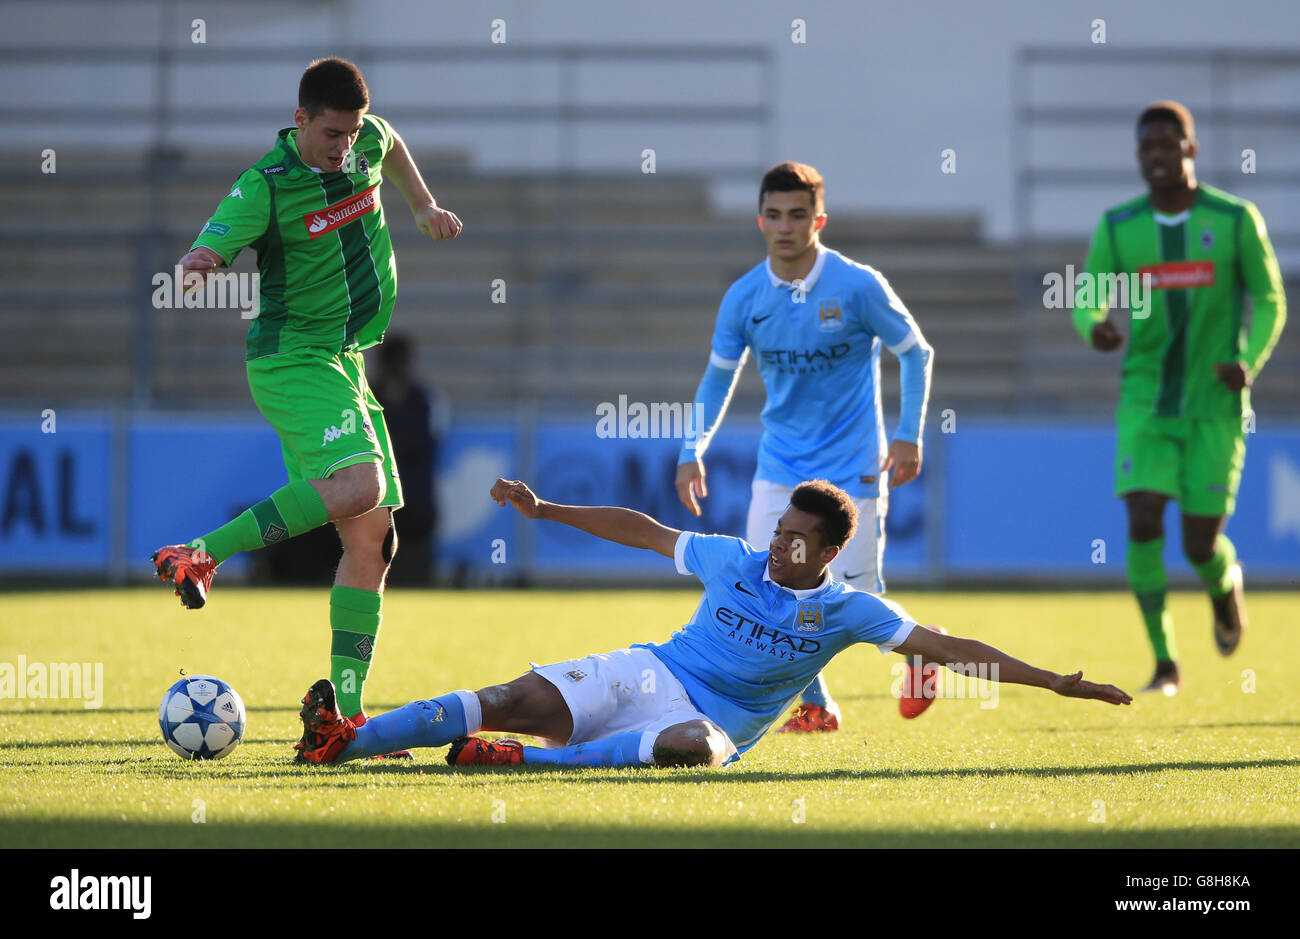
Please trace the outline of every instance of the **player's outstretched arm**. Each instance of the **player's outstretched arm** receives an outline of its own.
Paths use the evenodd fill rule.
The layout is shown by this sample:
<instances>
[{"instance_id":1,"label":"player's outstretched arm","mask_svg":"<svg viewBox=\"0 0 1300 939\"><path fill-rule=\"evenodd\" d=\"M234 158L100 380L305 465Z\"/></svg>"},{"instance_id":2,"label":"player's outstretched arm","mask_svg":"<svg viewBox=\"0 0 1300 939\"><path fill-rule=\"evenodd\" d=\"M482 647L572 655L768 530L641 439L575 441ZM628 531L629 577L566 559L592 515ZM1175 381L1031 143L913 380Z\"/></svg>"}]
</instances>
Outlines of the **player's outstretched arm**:
<instances>
[{"instance_id":1,"label":"player's outstretched arm","mask_svg":"<svg viewBox=\"0 0 1300 939\"><path fill-rule=\"evenodd\" d=\"M894 651L907 656L919 655L926 661L944 665L960 673L966 673L970 666L989 665L988 677L1001 682L1023 684L1047 689L1067 697L1092 698L1116 705L1131 704L1132 696L1112 685L1102 685L1083 680L1081 671L1066 676L1032 666L982 642L939 633L918 625Z\"/></svg>"},{"instance_id":2,"label":"player's outstretched arm","mask_svg":"<svg viewBox=\"0 0 1300 939\"><path fill-rule=\"evenodd\" d=\"M383 160L383 174L398 188L410 207L418 227L422 233L436 240L456 238L464 228L460 219L453 213L439 207L420 174L409 151L401 137L393 130L393 146Z\"/></svg>"},{"instance_id":3,"label":"player's outstretched arm","mask_svg":"<svg viewBox=\"0 0 1300 939\"><path fill-rule=\"evenodd\" d=\"M525 483L498 478L490 492L490 497L500 506L510 504L526 517L533 519L545 519L563 523L609 541L633 547L651 550L668 557L673 557L676 542L681 532L663 525L647 515L627 508L603 506L572 506L556 504L539 499Z\"/></svg>"}]
</instances>

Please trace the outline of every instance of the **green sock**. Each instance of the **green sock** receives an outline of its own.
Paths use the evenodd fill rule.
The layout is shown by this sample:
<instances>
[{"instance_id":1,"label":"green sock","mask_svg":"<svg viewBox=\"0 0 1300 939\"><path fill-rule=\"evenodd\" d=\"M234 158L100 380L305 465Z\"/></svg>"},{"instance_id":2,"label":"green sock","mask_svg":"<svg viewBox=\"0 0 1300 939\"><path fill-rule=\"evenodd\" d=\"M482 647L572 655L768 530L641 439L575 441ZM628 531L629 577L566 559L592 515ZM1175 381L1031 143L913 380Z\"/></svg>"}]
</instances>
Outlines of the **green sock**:
<instances>
[{"instance_id":1,"label":"green sock","mask_svg":"<svg viewBox=\"0 0 1300 939\"><path fill-rule=\"evenodd\" d=\"M219 564L238 552L257 549L313 530L328 522L328 511L323 501L309 481L298 480L283 487L221 527L190 542L189 546L205 551Z\"/></svg>"},{"instance_id":2,"label":"green sock","mask_svg":"<svg viewBox=\"0 0 1300 939\"><path fill-rule=\"evenodd\" d=\"M331 653L331 679L335 685L340 714L350 718L362 710L362 691L368 671L382 618L382 593L343 586L333 586L330 597L330 621L333 634Z\"/></svg>"},{"instance_id":3,"label":"green sock","mask_svg":"<svg viewBox=\"0 0 1300 939\"><path fill-rule=\"evenodd\" d=\"M1126 565L1130 586L1136 597L1148 636L1158 661L1175 661L1177 656L1174 640L1172 618L1166 606L1167 580L1163 561L1164 537L1141 543L1128 539Z\"/></svg>"},{"instance_id":4,"label":"green sock","mask_svg":"<svg viewBox=\"0 0 1300 939\"><path fill-rule=\"evenodd\" d=\"M1221 532L1216 538L1214 555L1204 563L1192 563L1193 567L1213 598L1221 597L1232 591L1232 580L1229 574L1230 567L1238 560L1234 544Z\"/></svg>"}]
</instances>

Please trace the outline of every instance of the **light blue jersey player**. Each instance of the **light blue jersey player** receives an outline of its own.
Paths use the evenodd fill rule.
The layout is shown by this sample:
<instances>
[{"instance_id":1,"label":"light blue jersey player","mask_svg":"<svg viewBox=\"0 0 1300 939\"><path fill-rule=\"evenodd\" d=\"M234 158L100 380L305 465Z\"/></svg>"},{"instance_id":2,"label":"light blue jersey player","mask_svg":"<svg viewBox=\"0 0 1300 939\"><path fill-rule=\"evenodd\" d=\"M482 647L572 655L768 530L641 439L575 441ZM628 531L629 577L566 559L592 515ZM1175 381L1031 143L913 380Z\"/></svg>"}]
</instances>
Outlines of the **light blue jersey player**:
<instances>
[{"instance_id":1,"label":"light blue jersey player","mask_svg":"<svg viewBox=\"0 0 1300 939\"><path fill-rule=\"evenodd\" d=\"M821 479L796 486L765 553L734 537L681 532L625 507L562 506L539 499L523 482L498 479L489 495L501 506L508 503L528 518L559 521L612 542L650 550L674 559L678 571L699 578L705 593L690 620L667 640L538 667L507 684L452 692L373 717L359 728L339 713L331 681L316 681L302 701L303 738L298 761L331 764L417 747L450 746L446 759L451 764L554 764L584 766L718 766L734 761L757 742L833 655L859 641L970 673L971 667L994 680L1046 687L1060 694L1126 704L1132 699L1118 688L1082 681L1082 673L1060 675L1032 667L985 644L918 625L899 605L833 580L828 567L854 533L858 515L851 495ZM530 734L551 744L537 748L512 740L489 741L473 735L480 730Z\"/></svg>"},{"instance_id":2,"label":"light blue jersey player","mask_svg":"<svg viewBox=\"0 0 1300 939\"><path fill-rule=\"evenodd\" d=\"M680 499L698 517L698 498L706 495L704 455L723 418L733 389L751 351L768 395L761 417L763 427L747 520L746 539L751 545L764 545L799 481L824 477L853 496L860 516L860 531L831 565L834 577L861 590L884 593L882 565L889 488L910 482L920 472L922 432L929 392L932 352L908 310L881 274L822 245L817 236L826 223L822 177L812 166L786 162L766 172L759 190L760 223L769 256L732 285L720 303L708 366L694 398L702 415L697 436L684 442L675 482ZM800 708L781 729L785 731L836 730L840 714L819 674L804 692ZM880 393L879 362L882 344L899 358L901 394L899 427L888 447ZM909 693L925 688L920 676L909 673L899 707L905 718L919 716L932 698Z\"/></svg>"}]
</instances>

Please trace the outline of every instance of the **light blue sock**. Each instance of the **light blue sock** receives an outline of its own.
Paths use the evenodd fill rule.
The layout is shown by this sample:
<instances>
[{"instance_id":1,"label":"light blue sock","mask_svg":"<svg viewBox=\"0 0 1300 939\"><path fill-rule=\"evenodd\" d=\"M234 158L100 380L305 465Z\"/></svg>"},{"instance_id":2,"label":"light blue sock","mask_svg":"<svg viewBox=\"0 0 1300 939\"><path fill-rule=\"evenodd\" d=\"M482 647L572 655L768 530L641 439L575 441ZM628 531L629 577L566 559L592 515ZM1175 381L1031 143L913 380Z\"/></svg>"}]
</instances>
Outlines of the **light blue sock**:
<instances>
[{"instance_id":1,"label":"light blue sock","mask_svg":"<svg viewBox=\"0 0 1300 939\"><path fill-rule=\"evenodd\" d=\"M819 673L808 687L803 692L801 702L815 704L825 708L830 708L832 703L827 686L821 673Z\"/></svg>"},{"instance_id":2,"label":"light blue sock","mask_svg":"<svg viewBox=\"0 0 1300 939\"><path fill-rule=\"evenodd\" d=\"M335 762L349 761L419 747L437 747L446 745L459 737L477 732L481 726L481 708L476 694L462 689L431 700L415 701L395 710L371 718L357 730L356 738L343 751Z\"/></svg>"},{"instance_id":3,"label":"light blue sock","mask_svg":"<svg viewBox=\"0 0 1300 939\"><path fill-rule=\"evenodd\" d=\"M545 764L602 767L622 767L642 765L640 751L643 732L633 731L619 734L567 747L552 749L525 746L523 750L525 764Z\"/></svg>"}]
</instances>

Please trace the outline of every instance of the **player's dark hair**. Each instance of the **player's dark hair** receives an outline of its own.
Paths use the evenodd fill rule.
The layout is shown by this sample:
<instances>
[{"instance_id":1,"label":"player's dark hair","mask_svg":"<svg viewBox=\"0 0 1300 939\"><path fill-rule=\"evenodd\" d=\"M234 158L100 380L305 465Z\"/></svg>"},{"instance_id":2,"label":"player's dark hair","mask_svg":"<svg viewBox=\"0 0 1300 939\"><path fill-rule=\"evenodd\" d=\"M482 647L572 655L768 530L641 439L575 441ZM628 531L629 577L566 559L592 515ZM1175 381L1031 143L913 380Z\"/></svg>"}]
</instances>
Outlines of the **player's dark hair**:
<instances>
[{"instance_id":1,"label":"player's dark hair","mask_svg":"<svg viewBox=\"0 0 1300 939\"><path fill-rule=\"evenodd\" d=\"M1194 121L1189 109L1180 103L1172 100L1160 100L1152 103L1145 107L1139 116L1136 125L1136 133L1140 137L1143 126L1156 121L1172 123L1179 128L1184 138L1190 142L1195 141Z\"/></svg>"},{"instance_id":2,"label":"player's dark hair","mask_svg":"<svg viewBox=\"0 0 1300 939\"><path fill-rule=\"evenodd\" d=\"M759 199L759 209L762 210L764 198L768 192L808 191L811 196L815 214L822 214L824 210L824 180L820 173L811 165L787 161L773 167L766 172L761 181Z\"/></svg>"},{"instance_id":3,"label":"player's dark hair","mask_svg":"<svg viewBox=\"0 0 1300 939\"><path fill-rule=\"evenodd\" d=\"M824 546L842 547L855 535L858 519L857 508L849 494L823 478L804 482L794 489L790 499L790 506L818 517L819 521L815 528L819 533Z\"/></svg>"},{"instance_id":4,"label":"player's dark hair","mask_svg":"<svg viewBox=\"0 0 1300 939\"><path fill-rule=\"evenodd\" d=\"M363 111L368 109L370 101L367 86L358 67L351 62L337 57L314 60L305 70L300 81L297 106L306 110L309 119L314 118L327 109L339 111Z\"/></svg>"}]
</instances>

